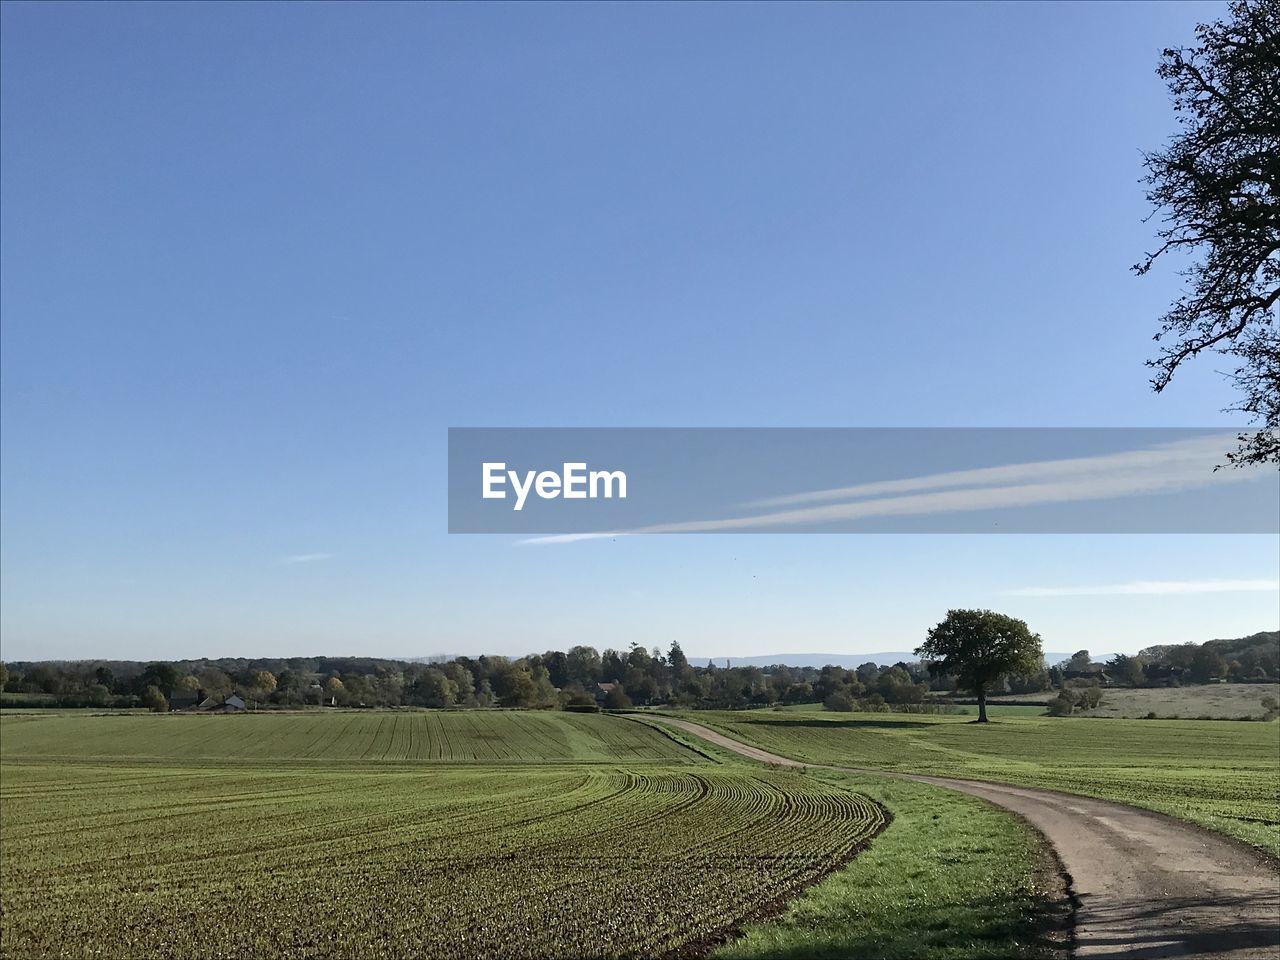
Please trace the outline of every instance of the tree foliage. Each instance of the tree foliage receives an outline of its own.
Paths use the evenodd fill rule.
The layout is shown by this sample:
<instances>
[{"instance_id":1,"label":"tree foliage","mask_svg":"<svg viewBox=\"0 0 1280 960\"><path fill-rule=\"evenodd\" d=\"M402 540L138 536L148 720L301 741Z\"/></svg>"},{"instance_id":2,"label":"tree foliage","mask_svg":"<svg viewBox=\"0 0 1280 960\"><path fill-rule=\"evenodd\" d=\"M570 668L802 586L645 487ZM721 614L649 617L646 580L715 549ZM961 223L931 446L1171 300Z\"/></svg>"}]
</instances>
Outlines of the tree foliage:
<instances>
[{"instance_id":1,"label":"tree foliage","mask_svg":"<svg viewBox=\"0 0 1280 960\"><path fill-rule=\"evenodd\" d=\"M1167 147L1145 155L1147 195L1160 217L1159 246L1133 268L1144 275L1167 253L1194 258L1184 272L1187 287L1164 316L1156 338L1162 345L1159 355L1150 361L1155 391L1164 391L1183 362L1207 351L1230 358L1230 375L1242 395L1233 410L1244 412L1264 429L1241 435L1239 448L1227 457L1233 464L1280 462L1280 326L1277 321L1280 292L1280 0L1236 0L1226 20L1198 25L1196 46L1164 49L1157 73L1167 82L1180 130Z\"/></svg>"},{"instance_id":2,"label":"tree foliage","mask_svg":"<svg viewBox=\"0 0 1280 960\"><path fill-rule=\"evenodd\" d=\"M262 692L268 694L276 689L278 682L277 678L269 671L263 670L254 672L251 681L251 685L254 689Z\"/></svg>"},{"instance_id":3,"label":"tree foliage","mask_svg":"<svg viewBox=\"0 0 1280 960\"><path fill-rule=\"evenodd\" d=\"M10 704L34 706L140 708L148 685L174 697L197 692L216 700L234 691L260 708L292 708L333 703L348 708L402 706L453 709L505 705L549 709L597 704L601 683L617 683L633 704L666 704L689 709L743 709L778 704L823 703L839 692L833 704L853 703L856 710L922 712L934 705L930 693L948 696L957 691L958 679L919 662L901 662L883 667L868 661L853 669L837 666L694 666L674 644L676 655L579 647L516 658L486 656L410 662L361 657L224 658L175 661L164 665L134 661L6 661L4 690ZM1148 647L1134 657L1116 656L1105 666L1109 680L1135 686L1166 686L1219 678L1233 682L1274 682L1280 678L1280 632L1268 631L1241 638ZM985 694L1041 692L1067 681L1061 666L1046 670L1013 670ZM156 682L169 674L177 678L168 690ZM1216 656L1199 655L1199 670L1192 670L1200 649L1209 648ZM275 690L266 691L267 673L276 679Z\"/></svg>"},{"instance_id":4,"label":"tree foliage","mask_svg":"<svg viewBox=\"0 0 1280 960\"><path fill-rule=\"evenodd\" d=\"M142 705L153 712L160 713L168 712L169 706L167 699L159 688L154 685L149 685L145 690L142 699Z\"/></svg>"},{"instance_id":5,"label":"tree foliage","mask_svg":"<svg viewBox=\"0 0 1280 960\"><path fill-rule=\"evenodd\" d=\"M928 631L926 642L914 652L927 662L931 673L953 675L961 687L974 691L979 699L979 722L987 722L985 697L987 690L999 683L1008 675L1029 673L1040 670L1044 664L1040 635L1031 632L1024 621L988 610L956 610L948 611L947 618Z\"/></svg>"},{"instance_id":6,"label":"tree foliage","mask_svg":"<svg viewBox=\"0 0 1280 960\"><path fill-rule=\"evenodd\" d=\"M1083 671L1088 670L1092 661L1091 656L1088 650L1079 650L1074 653L1065 664L1065 669L1077 671Z\"/></svg>"},{"instance_id":7,"label":"tree foliage","mask_svg":"<svg viewBox=\"0 0 1280 960\"><path fill-rule=\"evenodd\" d=\"M1226 677L1228 666L1226 659L1213 648L1206 646L1202 646L1195 651L1190 667L1190 678L1193 683L1207 683L1214 679Z\"/></svg>"},{"instance_id":8,"label":"tree foliage","mask_svg":"<svg viewBox=\"0 0 1280 960\"><path fill-rule=\"evenodd\" d=\"M632 705L632 701L628 696L624 688L616 685L606 693L605 702L605 707L613 710L630 708Z\"/></svg>"}]
</instances>

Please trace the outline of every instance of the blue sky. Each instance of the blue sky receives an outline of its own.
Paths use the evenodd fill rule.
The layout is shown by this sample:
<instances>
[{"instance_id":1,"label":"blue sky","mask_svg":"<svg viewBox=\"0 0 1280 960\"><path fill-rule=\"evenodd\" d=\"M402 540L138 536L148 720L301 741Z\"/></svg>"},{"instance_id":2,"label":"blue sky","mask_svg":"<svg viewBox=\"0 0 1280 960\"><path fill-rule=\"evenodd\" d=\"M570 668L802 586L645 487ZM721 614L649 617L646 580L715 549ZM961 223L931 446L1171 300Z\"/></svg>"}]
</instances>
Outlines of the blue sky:
<instances>
[{"instance_id":1,"label":"blue sky","mask_svg":"<svg viewBox=\"0 0 1280 960\"><path fill-rule=\"evenodd\" d=\"M446 429L450 426L1230 426L1228 389L1205 360L1157 398L1145 383L1155 321L1179 287L1170 267L1138 280L1127 269L1152 243L1140 184L1140 149L1158 146L1174 129L1156 58L1224 4L990 5L99 5L6 3L1 14L3 353L3 653L6 658L521 652L572 645L681 644L704 655L913 647L949 606L994 606L1026 618L1052 649L1120 650L1277 628L1275 590L1195 592L1205 580L1280 581L1275 536L678 536L529 548L513 537L446 534ZM1164 592L1025 597L1010 591L1141 582L1190 583Z\"/></svg>"}]
</instances>

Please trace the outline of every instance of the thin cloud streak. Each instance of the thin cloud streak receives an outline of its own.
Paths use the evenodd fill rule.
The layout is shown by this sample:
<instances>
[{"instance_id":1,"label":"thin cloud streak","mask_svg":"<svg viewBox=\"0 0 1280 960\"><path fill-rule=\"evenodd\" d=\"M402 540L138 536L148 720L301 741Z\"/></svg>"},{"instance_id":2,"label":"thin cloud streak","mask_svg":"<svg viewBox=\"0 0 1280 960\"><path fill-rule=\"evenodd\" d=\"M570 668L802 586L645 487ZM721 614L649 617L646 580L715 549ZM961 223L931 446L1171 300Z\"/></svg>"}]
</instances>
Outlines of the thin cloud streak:
<instances>
[{"instance_id":1,"label":"thin cloud streak","mask_svg":"<svg viewBox=\"0 0 1280 960\"><path fill-rule=\"evenodd\" d=\"M1088 479L1101 480L1129 474L1172 469L1189 478L1211 474L1221 455L1222 438L1218 434L1157 445L1146 449L1094 456L1012 464L826 489L758 500L745 505L751 507L778 507L963 487L1008 486L1049 480ZM1220 471L1216 477L1223 479L1242 471Z\"/></svg>"},{"instance_id":2,"label":"thin cloud streak","mask_svg":"<svg viewBox=\"0 0 1280 960\"><path fill-rule=\"evenodd\" d=\"M628 534L748 531L773 527L814 525L876 517L946 514L1110 499L1121 497L1171 493L1254 480L1259 474L1241 470L1214 470L1222 449L1220 436L1206 436L1133 451L1082 458L1034 462L952 472L810 492L758 501L757 505L796 505L792 508L752 516L662 523L614 533L580 533L531 538L520 543L533 544L562 543ZM862 496L847 503L824 503L830 499Z\"/></svg>"},{"instance_id":3,"label":"thin cloud streak","mask_svg":"<svg viewBox=\"0 0 1280 960\"><path fill-rule=\"evenodd\" d=\"M1154 473L1144 470L1039 483L942 491L787 510L749 517L664 524L640 528L636 533L708 532L757 529L778 526L809 525L877 517L945 514L1108 499L1127 496L1173 493L1219 483L1250 481L1254 477L1242 471L1224 471L1217 474Z\"/></svg>"},{"instance_id":4,"label":"thin cloud streak","mask_svg":"<svg viewBox=\"0 0 1280 960\"><path fill-rule=\"evenodd\" d=\"M610 538L630 535L626 532L585 532L583 533L576 533L540 536L524 539L517 541L517 545L534 545L553 544Z\"/></svg>"},{"instance_id":5,"label":"thin cloud streak","mask_svg":"<svg viewBox=\"0 0 1280 960\"><path fill-rule=\"evenodd\" d=\"M1123 595L1162 596L1241 592L1280 592L1280 580L1270 579L1224 579L1216 580L1158 581L1138 581L1116 584L1071 586L1029 587L1003 591L1003 596L1026 597L1118 596Z\"/></svg>"},{"instance_id":6,"label":"thin cloud streak","mask_svg":"<svg viewBox=\"0 0 1280 960\"><path fill-rule=\"evenodd\" d=\"M283 565L290 565L310 563L332 559L335 554L327 553L310 553L306 554L298 554L286 556L278 562Z\"/></svg>"}]
</instances>

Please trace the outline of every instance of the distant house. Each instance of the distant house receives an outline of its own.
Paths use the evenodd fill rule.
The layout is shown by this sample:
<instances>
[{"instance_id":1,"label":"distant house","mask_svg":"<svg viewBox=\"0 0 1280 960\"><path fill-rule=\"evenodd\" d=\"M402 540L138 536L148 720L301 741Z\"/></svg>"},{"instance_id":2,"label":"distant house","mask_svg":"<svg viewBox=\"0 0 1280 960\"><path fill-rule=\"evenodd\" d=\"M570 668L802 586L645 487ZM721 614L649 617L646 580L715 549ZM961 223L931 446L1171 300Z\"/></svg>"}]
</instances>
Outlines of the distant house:
<instances>
[{"instance_id":1,"label":"distant house","mask_svg":"<svg viewBox=\"0 0 1280 960\"><path fill-rule=\"evenodd\" d=\"M1102 686L1110 686L1113 682L1111 677L1105 672L1104 664L1098 663L1090 663L1087 667L1080 669L1064 669L1063 676L1065 680L1095 680Z\"/></svg>"},{"instance_id":2,"label":"distant house","mask_svg":"<svg viewBox=\"0 0 1280 960\"><path fill-rule=\"evenodd\" d=\"M171 691L168 696L169 708L174 711L195 709L204 698L203 691L195 691L183 690L181 691Z\"/></svg>"},{"instance_id":3,"label":"distant house","mask_svg":"<svg viewBox=\"0 0 1280 960\"><path fill-rule=\"evenodd\" d=\"M247 709L246 701L233 694L222 699L211 697L207 697L198 704L196 709L203 712L216 713L233 713L242 712Z\"/></svg>"},{"instance_id":4,"label":"distant house","mask_svg":"<svg viewBox=\"0 0 1280 960\"><path fill-rule=\"evenodd\" d=\"M1180 683L1185 672L1183 667L1157 663L1151 663L1144 666L1143 671L1148 683L1166 686L1174 685Z\"/></svg>"},{"instance_id":5,"label":"distant house","mask_svg":"<svg viewBox=\"0 0 1280 960\"><path fill-rule=\"evenodd\" d=\"M618 684L610 682L601 682L596 684L595 700L602 701L619 685Z\"/></svg>"}]
</instances>

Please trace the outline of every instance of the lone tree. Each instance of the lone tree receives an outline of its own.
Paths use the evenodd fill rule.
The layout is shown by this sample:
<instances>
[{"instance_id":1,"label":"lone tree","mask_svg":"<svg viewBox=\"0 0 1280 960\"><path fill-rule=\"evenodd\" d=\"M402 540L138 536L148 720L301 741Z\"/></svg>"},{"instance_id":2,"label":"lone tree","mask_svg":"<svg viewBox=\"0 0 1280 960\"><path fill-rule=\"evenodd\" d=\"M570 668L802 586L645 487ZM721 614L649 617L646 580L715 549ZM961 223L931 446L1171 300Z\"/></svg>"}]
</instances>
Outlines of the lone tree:
<instances>
[{"instance_id":1,"label":"lone tree","mask_svg":"<svg viewBox=\"0 0 1280 960\"><path fill-rule=\"evenodd\" d=\"M1036 672L1044 667L1040 635L1032 633L1024 621L987 610L950 610L945 620L929 630L926 641L914 653L926 661L931 675L954 676L961 688L971 690L977 695L979 707L978 722L987 723L986 691L1007 675Z\"/></svg>"},{"instance_id":2,"label":"lone tree","mask_svg":"<svg viewBox=\"0 0 1280 960\"><path fill-rule=\"evenodd\" d=\"M161 689L153 685L146 686L146 688L142 697L142 705L153 712L162 713L169 711L169 704Z\"/></svg>"},{"instance_id":3,"label":"lone tree","mask_svg":"<svg viewBox=\"0 0 1280 960\"><path fill-rule=\"evenodd\" d=\"M1168 147L1145 155L1147 196L1160 216L1159 246L1132 269L1144 275L1167 253L1192 259L1183 272L1187 288L1164 316L1155 339L1163 344L1159 355L1147 363L1156 371L1151 383L1157 392L1164 391L1183 362L1205 351L1227 357L1232 366L1228 373L1242 395L1232 410L1242 412L1263 429L1239 435L1239 448L1227 458L1234 466L1280 461L1280 191L1280 0L1236 0L1226 20L1197 26L1197 46L1164 50L1157 72L1167 83L1180 128Z\"/></svg>"}]
</instances>

